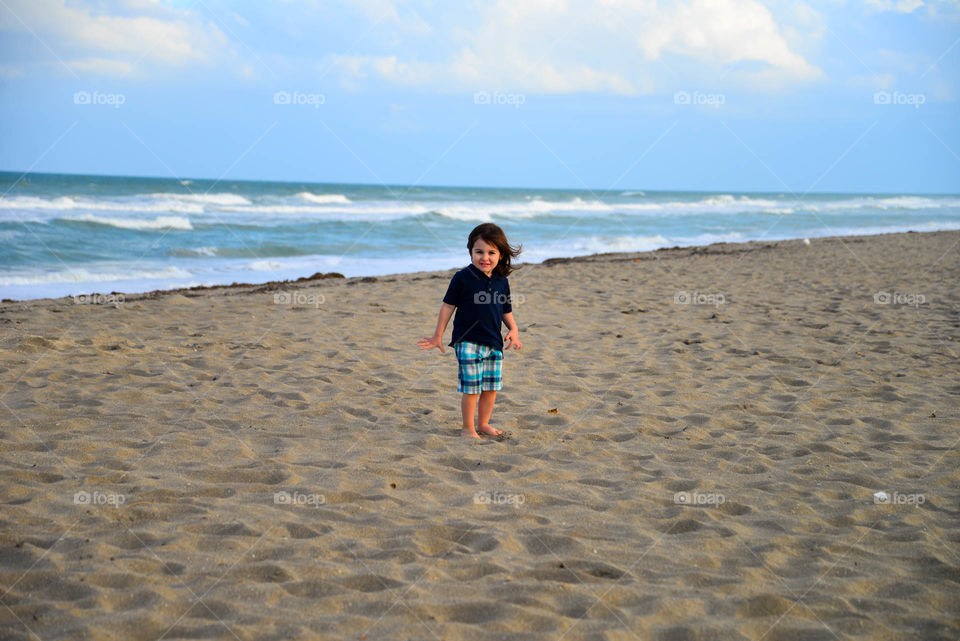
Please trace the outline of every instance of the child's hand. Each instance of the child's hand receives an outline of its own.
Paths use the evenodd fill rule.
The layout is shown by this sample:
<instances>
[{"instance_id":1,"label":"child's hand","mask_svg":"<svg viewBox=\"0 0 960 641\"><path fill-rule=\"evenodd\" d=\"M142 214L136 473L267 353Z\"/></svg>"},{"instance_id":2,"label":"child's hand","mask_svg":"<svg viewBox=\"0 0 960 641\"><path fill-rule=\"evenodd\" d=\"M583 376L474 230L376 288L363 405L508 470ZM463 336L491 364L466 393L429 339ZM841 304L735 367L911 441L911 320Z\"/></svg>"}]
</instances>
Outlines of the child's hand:
<instances>
[{"instance_id":1,"label":"child's hand","mask_svg":"<svg viewBox=\"0 0 960 641\"><path fill-rule=\"evenodd\" d=\"M421 346L421 350L435 347L439 348L442 353L446 353L445 352L443 345L442 337L435 336L427 338L426 337L419 340L417 344Z\"/></svg>"},{"instance_id":2,"label":"child's hand","mask_svg":"<svg viewBox=\"0 0 960 641\"><path fill-rule=\"evenodd\" d=\"M517 350L521 349L522 344L519 340L519 333L518 329L514 329L509 332L505 338L506 344L504 349L506 350L510 348L512 343L513 348Z\"/></svg>"}]
</instances>

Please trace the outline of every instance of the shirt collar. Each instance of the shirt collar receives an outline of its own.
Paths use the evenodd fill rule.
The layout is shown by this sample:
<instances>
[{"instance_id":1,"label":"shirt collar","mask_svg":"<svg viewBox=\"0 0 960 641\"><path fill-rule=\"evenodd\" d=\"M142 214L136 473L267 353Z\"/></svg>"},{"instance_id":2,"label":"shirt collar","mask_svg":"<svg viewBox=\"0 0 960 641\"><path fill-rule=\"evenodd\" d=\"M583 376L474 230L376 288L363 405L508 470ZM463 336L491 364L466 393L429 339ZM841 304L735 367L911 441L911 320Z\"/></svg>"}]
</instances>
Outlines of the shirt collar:
<instances>
[{"instance_id":1,"label":"shirt collar","mask_svg":"<svg viewBox=\"0 0 960 641\"><path fill-rule=\"evenodd\" d=\"M478 268L471 262L468 266L468 269L470 269L474 275L487 279L492 280L499 275L494 271L489 278L483 271Z\"/></svg>"}]
</instances>

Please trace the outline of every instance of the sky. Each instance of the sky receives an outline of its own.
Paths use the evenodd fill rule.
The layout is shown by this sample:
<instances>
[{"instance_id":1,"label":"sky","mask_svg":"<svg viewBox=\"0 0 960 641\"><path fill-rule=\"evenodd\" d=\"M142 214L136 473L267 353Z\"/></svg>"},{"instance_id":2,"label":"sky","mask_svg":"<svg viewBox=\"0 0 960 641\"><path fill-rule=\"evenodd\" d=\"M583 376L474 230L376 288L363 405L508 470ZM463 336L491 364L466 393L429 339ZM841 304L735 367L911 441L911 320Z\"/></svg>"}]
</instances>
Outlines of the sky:
<instances>
[{"instance_id":1,"label":"sky","mask_svg":"<svg viewBox=\"0 0 960 641\"><path fill-rule=\"evenodd\" d=\"M763 192L960 193L960 0L783 1L727 0L516 0L461 2L379 0L277 1L179 0L0 0L0 171L378 184Z\"/></svg>"}]
</instances>

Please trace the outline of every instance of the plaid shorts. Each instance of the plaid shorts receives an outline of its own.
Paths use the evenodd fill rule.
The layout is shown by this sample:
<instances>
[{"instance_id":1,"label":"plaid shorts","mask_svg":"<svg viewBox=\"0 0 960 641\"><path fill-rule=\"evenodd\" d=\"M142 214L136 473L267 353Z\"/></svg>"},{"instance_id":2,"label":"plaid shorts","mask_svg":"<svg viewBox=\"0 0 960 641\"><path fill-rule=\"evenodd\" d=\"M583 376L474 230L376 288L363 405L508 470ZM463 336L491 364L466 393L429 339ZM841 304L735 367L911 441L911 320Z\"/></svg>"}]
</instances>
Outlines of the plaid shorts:
<instances>
[{"instance_id":1,"label":"plaid shorts","mask_svg":"<svg viewBox=\"0 0 960 641\"><path fill-rule=\"evenodd\" d=\"M458 392L469 394L478 394L482 391L496 391L502 389L502 366L503 352L488 346L466 341L462 341L455 344L455 351L458 361Z\"/></svg>"}]
</instances>

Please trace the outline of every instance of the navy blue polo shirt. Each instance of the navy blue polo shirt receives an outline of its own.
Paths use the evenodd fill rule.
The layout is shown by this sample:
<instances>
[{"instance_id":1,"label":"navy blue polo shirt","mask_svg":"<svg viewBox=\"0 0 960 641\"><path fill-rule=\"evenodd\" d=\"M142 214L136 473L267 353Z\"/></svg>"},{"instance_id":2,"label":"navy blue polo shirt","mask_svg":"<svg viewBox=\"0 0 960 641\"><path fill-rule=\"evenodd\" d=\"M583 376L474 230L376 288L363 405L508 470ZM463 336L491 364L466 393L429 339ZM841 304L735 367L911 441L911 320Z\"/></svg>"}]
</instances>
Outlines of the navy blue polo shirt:
<instances>
[{"instance_id":1,"label":"navy blue polo shirt","mask_svg":"<svg viewBox=\"0 0 960 641\"><path fill-rule=\"evenodd\" d=\"M489 346L498 350L503 350L503 339L501 333L502 315L511 311L509 280L495 272L489 277L471 263L466 267L455 273L451 280L442 302L457 307L450 347L461 341L467 341Z\"/></svg>"}]
</instances>

